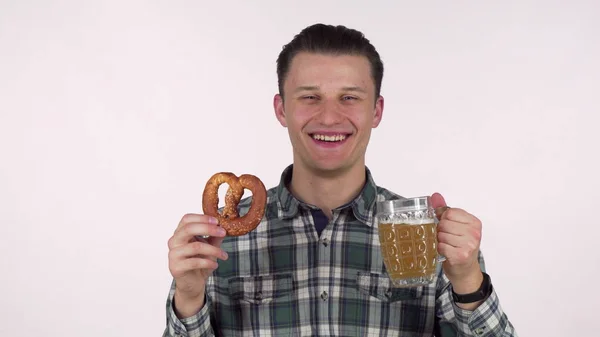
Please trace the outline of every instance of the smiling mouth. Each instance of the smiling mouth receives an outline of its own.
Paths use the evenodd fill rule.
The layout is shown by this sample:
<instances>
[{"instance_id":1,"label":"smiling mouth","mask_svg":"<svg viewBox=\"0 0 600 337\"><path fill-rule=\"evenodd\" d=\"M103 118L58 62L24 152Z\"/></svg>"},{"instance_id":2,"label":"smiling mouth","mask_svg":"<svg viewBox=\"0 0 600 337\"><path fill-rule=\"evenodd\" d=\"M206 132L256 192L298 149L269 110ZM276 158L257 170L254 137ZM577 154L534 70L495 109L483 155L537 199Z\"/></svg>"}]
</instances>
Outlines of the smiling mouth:
<instances>
[{"instance_id":1,"label":"smiling mouth","mask_svg":"<svg viewBox=\"0 0 600 337\"><path fill-rule=\"evenodd\" d=\"M332 143L341 142L345 141L347 138L351 136L351 134L342 133L338 134L327 134L329 135L320 134L314 133L316 134L310 134L311 138L316 141Z\"/></svg>"}]
</instances>

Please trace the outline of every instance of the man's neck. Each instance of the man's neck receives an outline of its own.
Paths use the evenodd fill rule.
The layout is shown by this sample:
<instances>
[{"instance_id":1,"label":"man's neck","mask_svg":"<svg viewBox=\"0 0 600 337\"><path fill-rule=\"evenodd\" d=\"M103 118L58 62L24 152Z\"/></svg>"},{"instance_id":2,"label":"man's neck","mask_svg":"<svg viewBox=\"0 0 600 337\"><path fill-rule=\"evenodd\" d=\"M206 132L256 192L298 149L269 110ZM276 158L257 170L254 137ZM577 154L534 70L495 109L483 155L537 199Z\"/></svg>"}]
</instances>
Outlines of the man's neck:
<instances>
[{"instance_id":1,"label":"man's neck","mask_svg":"<svg viewBox=\"0 0 600 337\"><path fill-rule=\"evenodd\" d=\"M353 200L361 191L365 183L366 177L364 164L362 165L357 165L349 170L335 174L316 174L302 165L294 165L291 182L288 187L293 195L298 199L304 202L320 208L331 220L332 216L332 210L345 204Z\"/></svg>"}]
</instances>

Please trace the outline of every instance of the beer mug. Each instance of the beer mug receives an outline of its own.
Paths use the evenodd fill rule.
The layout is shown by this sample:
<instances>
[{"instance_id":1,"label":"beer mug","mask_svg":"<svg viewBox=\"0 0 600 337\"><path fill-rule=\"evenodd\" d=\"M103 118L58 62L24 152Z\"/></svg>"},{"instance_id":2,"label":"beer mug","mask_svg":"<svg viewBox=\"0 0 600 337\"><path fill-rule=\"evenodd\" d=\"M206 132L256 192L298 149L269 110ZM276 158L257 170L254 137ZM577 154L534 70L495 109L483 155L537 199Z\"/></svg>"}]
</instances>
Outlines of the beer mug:
<instances>
[{"instance_id":1,"label":"beer mug","mask_svg":"<svg viewBox=\"0 0 600 337\"><path fill-rule=\"evenodd\" d=\"M384 264L391 281L393 287L413 287L425 285L432 283L438 271L438 265L446 259L439 255L437 249L438 242L437 237L437 228L438 220L430 201L430 197L425 196L378 202L375 216L379 234L379 238Z\"/></svg>"}]
</instances>

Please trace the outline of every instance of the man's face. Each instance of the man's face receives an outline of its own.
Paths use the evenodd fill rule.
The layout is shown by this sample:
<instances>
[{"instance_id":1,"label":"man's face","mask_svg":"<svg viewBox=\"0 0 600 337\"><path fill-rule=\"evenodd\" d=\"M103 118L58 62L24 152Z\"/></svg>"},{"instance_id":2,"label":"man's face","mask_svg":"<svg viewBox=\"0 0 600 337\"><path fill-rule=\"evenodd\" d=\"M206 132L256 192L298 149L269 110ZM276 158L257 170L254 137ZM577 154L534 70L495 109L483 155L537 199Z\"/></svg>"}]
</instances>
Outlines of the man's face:
<instances>
[{"instance_id":1,"label":"man's face","mask_svg":"<svg viewBox=\"0 0 600 337\"><path fill-rule=\"evenodd\" d=\"M335 56L309 53L300 53L294 57L284 84L284 101L280 95L274 97L274 106L277 117L282 126L287 127L294 151L295 163L322 174L346 171L357 165L364 165L364 158L372 128L377 127L382 117L383 105L383 97L375 97L375 89L370 70L370 65L366 57L346 55Z\"/></svg>"}]
</instances>

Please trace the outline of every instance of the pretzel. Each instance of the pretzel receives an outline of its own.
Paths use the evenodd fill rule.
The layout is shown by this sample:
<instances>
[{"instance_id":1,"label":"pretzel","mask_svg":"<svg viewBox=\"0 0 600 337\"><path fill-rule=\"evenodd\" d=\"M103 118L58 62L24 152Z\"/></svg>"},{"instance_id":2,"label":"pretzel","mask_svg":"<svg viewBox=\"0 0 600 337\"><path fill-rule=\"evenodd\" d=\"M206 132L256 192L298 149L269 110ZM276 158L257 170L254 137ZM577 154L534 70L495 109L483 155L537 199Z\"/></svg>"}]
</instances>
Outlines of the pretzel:
<instances>
[{"instance_id":1,"label":"pretzel","mask_svg":"<svg viewBox=\"0 0 600 337\"><path fill-rule=\"evenodd\" d=\"M220 172L213 175L206 184L203 194L202 206L204 214L217 218L220 226L225 229L228 236L238 236L246 234L255 229L261 221L265 212L266 202L266 188L260 179L254 175L244 174L239 177L230 172ZM237 208L245 189L249 189L252 193L252 198L250 208L244 216L240 217ZM228 183L229 187L226 193L225 200L225 205L221 214L218 209L219 198L218 193L219 186L224 183Z\"/></svg>"}]
</instances>

